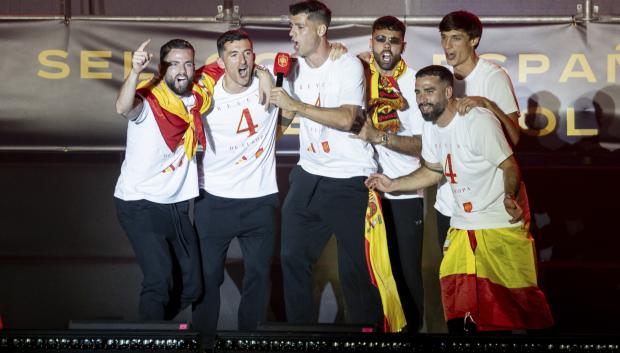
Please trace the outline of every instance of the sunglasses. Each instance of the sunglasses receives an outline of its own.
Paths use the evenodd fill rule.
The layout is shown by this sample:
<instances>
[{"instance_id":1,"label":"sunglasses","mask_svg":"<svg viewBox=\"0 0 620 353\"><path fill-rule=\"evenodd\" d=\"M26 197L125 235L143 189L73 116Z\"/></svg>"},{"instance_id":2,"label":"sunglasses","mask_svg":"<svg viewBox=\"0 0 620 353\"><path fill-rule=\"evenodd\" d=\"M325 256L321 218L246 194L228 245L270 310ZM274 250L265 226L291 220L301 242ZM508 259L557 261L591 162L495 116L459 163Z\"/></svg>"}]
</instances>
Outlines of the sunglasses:
<instances>
[{"instance_id":1,"label":"sunglasses","mask_svg":"<svg viewBox=\"0 0 620 353\"><path fill-rule=\"evenodd\" d=\"M384 43L388 40L390 44L394 45L398 45L402 44L402 39L399 37L392 37L386 38L386 37L382 35L377 35L379 36L374 37L374 40L379 43Z\"/></svg>"}]
</instances>

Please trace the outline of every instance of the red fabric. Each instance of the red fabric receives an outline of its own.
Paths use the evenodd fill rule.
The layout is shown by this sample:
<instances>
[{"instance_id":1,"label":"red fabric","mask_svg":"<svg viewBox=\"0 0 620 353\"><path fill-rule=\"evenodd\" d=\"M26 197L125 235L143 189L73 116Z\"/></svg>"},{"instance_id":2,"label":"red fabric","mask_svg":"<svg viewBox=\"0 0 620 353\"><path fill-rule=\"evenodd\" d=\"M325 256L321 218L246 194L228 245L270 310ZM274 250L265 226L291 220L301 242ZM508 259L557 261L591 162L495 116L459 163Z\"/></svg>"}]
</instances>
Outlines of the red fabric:
<instances>
[{"instance_id":1,"label":"red fabric","mask_svg":"<svg viewBox=\"0 0 620 353\"><path fill-rule=\"evenodd\" d=\"M189 125L188 123L178 116L162 108L153 94L147 89L142 89L138 92L145 97L154 115L162 136L165 142L172 152L176 151L177 146L181 144L185 133ZM198 141L203 147L206 147L206 139L201 118L200 109L203 103L202 97L194 91L195 103L190 112L193 117L196 129L195 133Z\"/></svg>"},{"instance_id":2,"label":"red fabric","mask_svg":"<svg viewBox=\"0 0 620 353\"><path fill-rule=\"evenodd\" d=\"M508 288L494 283L484 278L478 278L474 275L458 274L445 277L440 280L446 320L465 317L469 313L480 331L504 330L539 329L547 328L553 325L552 315L542 292L538 287L514 288Z\"/></svg>"},{"instance_id":3,"label":"red fabric","mask_svg":"<svg viewBox=\"0 0 620 353\"><path fill-rule=\"evenodd\" d=\"M201 67L195 72L198 73L203 73L207 75L213 79L216 83L224 74L224 69L220 67L217 63L217 61L216 61L212 63Z\"/></svg>"}]
</instances>

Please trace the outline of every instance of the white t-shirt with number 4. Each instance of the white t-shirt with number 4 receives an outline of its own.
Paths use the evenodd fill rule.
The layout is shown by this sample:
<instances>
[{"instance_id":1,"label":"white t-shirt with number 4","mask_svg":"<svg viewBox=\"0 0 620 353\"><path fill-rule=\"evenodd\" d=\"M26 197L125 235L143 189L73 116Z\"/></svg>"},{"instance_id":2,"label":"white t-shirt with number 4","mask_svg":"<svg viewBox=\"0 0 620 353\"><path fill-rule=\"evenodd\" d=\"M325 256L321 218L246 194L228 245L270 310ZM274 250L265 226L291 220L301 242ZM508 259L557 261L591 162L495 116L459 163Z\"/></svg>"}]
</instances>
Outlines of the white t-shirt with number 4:
<instances>
[{"instance_id":1,"label":"white t-shirt with number 4","mask_svg":"<svg viewBox=\"0 0 620 353\"><path fill-rule=\"evenodd\" d=\"M300 156L299 165L306 171L312 174L335 178L348 178L358 176L366 176L376 171L377 164L373 157L374 152L370 144L350 137L351 132L338 130L315 122L298 113L300 120ZM346 54L334 61L328 58L319 68L312 68L308 66L303 58L298 60L291 77L293 96L305 103L321 107L332 108L344 105L353 105L364 107L364 75L362 65L358 59Z\"/></svg>"},{"instance_id":2,"label":"white t-shirt with number 4","mask_svg":"<svg viewBox=\"0 0 620 353\"><path fill-rule=\"evenodd\" d=\"M507 115L519 111L510 77L502 67L480 57L479 60L473 71L464 80L455 80L454 84L455 96L459 97L466 96L482 96L496 103L499 108ZM443 180L438 189L436 199L435 208L443 214L450 217L455 206L454 198L449 186Z\"/></svg>"},{"instance_id":3,"label":"white t-shirt with number 4","mask_svg":"<svg viewBox=\"0 0 620 353\"><path fill-rule=\"evenodd\" d=\"M276 180L275 163L275 137L277 125L278 109L272 105L266 112L263 105L259 104L259 79L254 79L250 87L243 92L236 94L227 93L223 87L224 75L214 86L213 105L212 109L206 116L206 120L204 124L207 140L207 144L202 161L200 171L200 187L212 194L220 197L233 198L253 198L272 194L278 191Z\"/></svg>"},{"instance_id":4,"label":"white t-shirt with number 4","mask_svg":"<svg viewBox=\"0 0 620 353\"><path fill-rule=\"evenodd\" d=\"M507 212L504 205L504 186L503 171L497 167L512 154L512 150L505 137L499 121L488 109L474 108L465 116L456 114L448 126L441 128L431 122L425 122L422 137L423 145L422 156L428 163L440 163L457 205L451 219L451 226L460 229L470 230L512 227L523 223L512 224L508 221L512 218Z\"/></svg>"}]
</instances>

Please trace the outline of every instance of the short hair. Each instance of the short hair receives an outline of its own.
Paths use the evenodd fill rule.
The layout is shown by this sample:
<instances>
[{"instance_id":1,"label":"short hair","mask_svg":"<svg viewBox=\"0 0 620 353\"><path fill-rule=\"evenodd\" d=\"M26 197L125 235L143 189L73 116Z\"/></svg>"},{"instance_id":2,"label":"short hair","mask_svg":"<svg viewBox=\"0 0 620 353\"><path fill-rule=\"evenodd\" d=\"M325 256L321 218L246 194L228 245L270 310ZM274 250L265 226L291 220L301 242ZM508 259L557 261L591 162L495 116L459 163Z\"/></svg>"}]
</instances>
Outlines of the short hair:
<instances>
[{"instance_id":1,"label":"short hair","mask_svg":"<svg viewBox=\"0 0 620 353\"><path fill-rule=\"evenodd\" d=\"M165 64L165 59L166 57L172 49L190 49L192 52L192 57L195 53L195 49L188 41L181 39L172 39L163 45L160 49L160 65Z\"/></svg>"},{"instance_id":2,"label":"short hair","mask_svg":"<svg viewBox=\"0 0 620 353\"><path fill-rule=\"evenodd\" d=\"M443 18L439 25L439 31L444 32L454 30L461 30L466 32L470 38L481 38L482 32L482 24L477 15L467 11L461 10L452 12L443 17Z\"/></svg>"},{"instance_id":3,"label":"short hair","mask_svg":"<svg viewBox=\"0 0 620 353\"><path fill-rule=\"evenodd\" d=\"M393 16L384 16L375 20L372 26L372 31L383 30L387 30L400 32L404 38L404 36L406 31L406 27L404 23L397 18Z\"/></svg>"},{"instance_id":4,"label":"short hair","mask_svg":"<svg viewBox=\"0 0 620 353\"><path fill-rule=\"evenodd\" d=\"M449 86L453 88L454 80L452 72L443 66L439 65L431 65L423 68L416 72L416 79L421 77L434 76L439 78L441 82L445 83Z\"/></svg>"},{"instance_id":5,"label":"short hair","mask_svg":"<svg viewBox=\"0 0 620 353\"><path fill-rule=\"evenodd\" d=\"M308 0L296 3L289 6L289 13L294 16L298 14L303 13L307 14L309 19L313 21L317 21L322 23L329 27L331 20L331 11L326 5L319 1L315 0Z\"/></svg>"},{"instance_id":6,"label":"short hair","mask_svg":"<svg viewBox=\"0 0 620 353\"><path fill-rule=\"evenodd\" d=\"M247 32L239 29L230 30L220 35L217 40L217 45L218 55L222 55L226 43L231 42L242 40L248 40L252 45L252 42Z\"/></svg>"}]
</instances>

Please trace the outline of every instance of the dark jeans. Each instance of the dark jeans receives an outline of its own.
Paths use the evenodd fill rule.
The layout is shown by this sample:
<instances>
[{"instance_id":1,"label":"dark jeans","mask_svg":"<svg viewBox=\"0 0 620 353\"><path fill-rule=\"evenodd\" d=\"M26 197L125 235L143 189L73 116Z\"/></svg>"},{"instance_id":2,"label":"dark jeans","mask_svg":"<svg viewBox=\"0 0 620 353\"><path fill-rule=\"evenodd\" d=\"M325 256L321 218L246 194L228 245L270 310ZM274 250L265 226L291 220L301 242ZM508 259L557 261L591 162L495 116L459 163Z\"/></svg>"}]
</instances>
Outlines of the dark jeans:
<instances>
[{"instance_id":1,"label":"dark jeans","mask_svg":"<svg viewBox=\"0 0 620 353\"><path fill-rule=\"evenodd\" d=\"M445 240L446 240L448 231L450 227L450 221L451 217L445 216L440 212L436 210L437 229L438 233L438 240L440 249L440 253L443 257L443 248Z\"/></svg>"},{"instance_id":2,"label":"dark jeans","mask_svg":"<svg viewBox=\"0 0 620 353\"><path fill-rule=\"evenodd\" d=\"M356 177L345 179L330 178L310 174L297 165L292 171L289 179L290 187L282 211L282 238L281 257L286 315L290 323L314 323L316 319L312 296L312 267L317 261L326 243L333 233L337 238L339 276L346 304L347 322L357 324L375 324L382 328L383 320L382 307L378 289L371 283L365 256L365 239L364 235L365 215L368 202L368 190L363 183L365 177Z\"/></svg>"},{"instance_id":3,"label":"dark jeans","mask_svg":"<svg viewBox=\"0 0 620 353\"><path fill-rule=\"evenodd\" d=\"M130 241L140 267L144 276L140 297L139 314L141 320L160 320L169 319L175 316L177 312L190 305L199 298L202 292L202 287L198 241L194 228L189 219L189 201L170 204L160 204L144 200L130 201L125 201L115 198L118 218ZM178 303L173 302L175 291L179 294ZM177 273L181 281L177 280Z\"/></svg>"},{"instance_id":4,"label":"dark jeans","mask_svg":"<svg viewBox=\"0 0 620 353\"><path fill-rule=\"evenodd\" d=\"M195 223L199 235L202 260L205 296L196 306L193 316L194 327L202 333L205 346L210 347L217 328L220 306L220 287L224 279L226 255L231 242L236 237L239 241L243 255L244 271L241 300L238 312L238 325L240 330L255 330L258 323L266 320L270 291L270 283L271 263L276 229L275 220L278 199L277 194L248 199L235 199L218 197L202 190L195 203Z\"/></svg>"},{"instance_id":5,"label":"dark jeans","mask_svg":"<svg viewBox=\"0 0 620 353\"><path fill-rule=\"evenodd\" d=\"M423 326L424 304L424 291L421 266L424 228L423 221L424 203L422 198L404 199L391 199L383 198L382 202L390 253L391 264L408 325L409 332L417 332Z\"/></svg>"}]
</instances>

